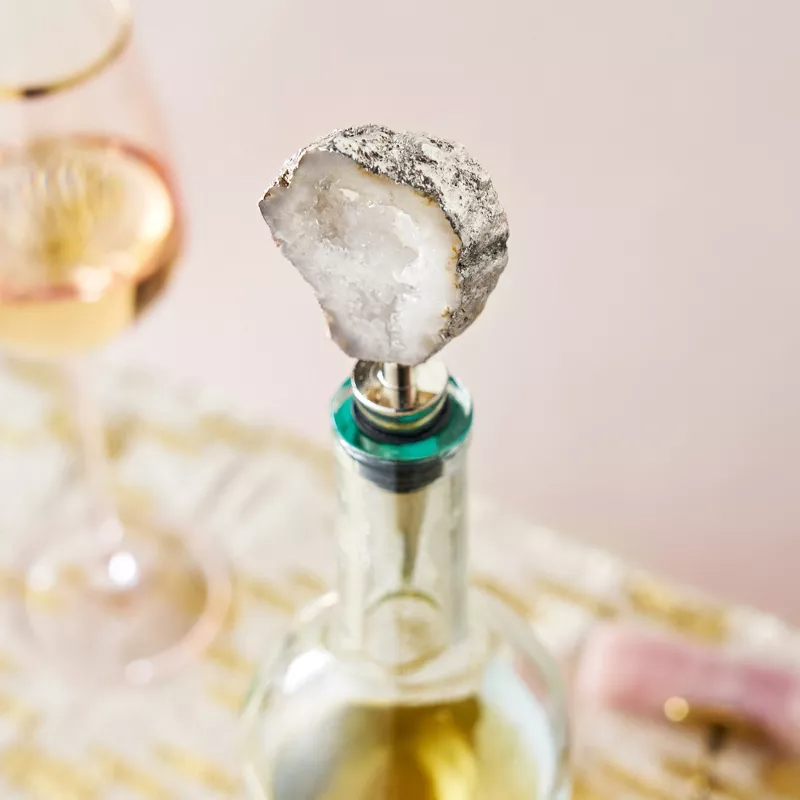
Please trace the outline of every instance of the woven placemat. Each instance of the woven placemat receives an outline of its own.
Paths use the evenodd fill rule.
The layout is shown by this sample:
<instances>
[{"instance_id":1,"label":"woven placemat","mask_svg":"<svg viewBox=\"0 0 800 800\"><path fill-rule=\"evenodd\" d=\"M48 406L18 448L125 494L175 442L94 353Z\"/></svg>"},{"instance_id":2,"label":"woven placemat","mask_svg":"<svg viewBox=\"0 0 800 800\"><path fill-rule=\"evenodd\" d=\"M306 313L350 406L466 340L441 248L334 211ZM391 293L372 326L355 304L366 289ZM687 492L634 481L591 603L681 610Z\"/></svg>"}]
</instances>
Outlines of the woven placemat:
<instances>
[{"instance_id":1,"label":"woven placemat","mask_svg":"<svg viewBox=\"0 0 800 800\"><path fill-rule=\"evenodd\" d=\"M188 529L199 528L223 543L233 569L234 605L226 630L202 660L172 680L140 690L118 689L86 696L34 658L15 628L13 610L22 589L17 557L34 522L57 503L69 504L76 477L70 454L70 431L50 371L12 363L0 377L0 797L52 800L94 800L243 798L237 770L238 711L251 674L293 612L331 584L333 542L330 535L333 507L331 464L326 449L237 413L213 393L139 372L113 370L106 373L101 390L119 500ZM737 645L800 664L800 636L777 619L748 609L717 605L628 567L620 560L541 528L479 496L471 507L472 555L476 581L502 595L528 617L542 639L562 657L573 652L596 619L626 616L700 640ZM703 785L712 792L707 797L758 800L800 797L800 764L779 760L749 743L735 741L710 766L704 760L705 732L576 709L575 800L692 800Z\"/></svg>"}]
</instances>

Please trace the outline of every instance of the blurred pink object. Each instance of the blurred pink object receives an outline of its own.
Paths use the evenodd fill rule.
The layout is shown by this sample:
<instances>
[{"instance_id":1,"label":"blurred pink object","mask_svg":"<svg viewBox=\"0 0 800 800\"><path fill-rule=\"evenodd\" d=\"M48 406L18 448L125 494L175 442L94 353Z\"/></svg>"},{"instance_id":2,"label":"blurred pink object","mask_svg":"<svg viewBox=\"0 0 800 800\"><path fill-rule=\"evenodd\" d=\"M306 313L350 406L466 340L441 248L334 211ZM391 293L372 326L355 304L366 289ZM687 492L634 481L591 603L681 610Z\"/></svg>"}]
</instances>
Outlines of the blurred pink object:
<instances>
[{"instance_id":1,"label":"blurred pink object","mask_svg":"<svg viewBox=\"0 0 800 800\"><path fill-rule=\"evenodd\" d=\"M597 627L589 636L579 660L576 678L576 689L582 702L595 704L635 714L668 718L670 707L681 707L713 718L714 713L734 718L759 729L781 747L800 754L800 673L795 669L764 663L725 651L620 625L609 624Z\"/></svg>"}]
</instances>

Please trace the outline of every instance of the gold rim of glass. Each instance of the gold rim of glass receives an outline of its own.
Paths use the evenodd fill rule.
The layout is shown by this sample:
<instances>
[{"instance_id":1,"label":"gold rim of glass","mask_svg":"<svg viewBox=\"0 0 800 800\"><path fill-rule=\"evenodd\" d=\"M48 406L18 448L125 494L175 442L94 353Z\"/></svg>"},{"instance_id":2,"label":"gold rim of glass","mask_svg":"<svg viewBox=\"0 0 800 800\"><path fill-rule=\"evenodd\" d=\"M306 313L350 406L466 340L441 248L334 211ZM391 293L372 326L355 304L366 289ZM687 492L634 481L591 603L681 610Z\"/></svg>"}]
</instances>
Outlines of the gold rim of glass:
<instances>
[{"instance_id":1,"label":"gold rim of glass","mask_svg":"<svg viewBox=\"0 0 800 800\"><path fill-rule=\"evenodd\" d=\"M98 57L73 72L54 80L46 82L36 82L25 85L11 85L0 83L0 101L7 100L33 99L65 90L83 83L101 72L109 65L114 62L125 49L131 37L133 22L132 6L129 0L107 0L117 16L116 34L105 49L101 51Z\"/></svg>"}]
</instances>

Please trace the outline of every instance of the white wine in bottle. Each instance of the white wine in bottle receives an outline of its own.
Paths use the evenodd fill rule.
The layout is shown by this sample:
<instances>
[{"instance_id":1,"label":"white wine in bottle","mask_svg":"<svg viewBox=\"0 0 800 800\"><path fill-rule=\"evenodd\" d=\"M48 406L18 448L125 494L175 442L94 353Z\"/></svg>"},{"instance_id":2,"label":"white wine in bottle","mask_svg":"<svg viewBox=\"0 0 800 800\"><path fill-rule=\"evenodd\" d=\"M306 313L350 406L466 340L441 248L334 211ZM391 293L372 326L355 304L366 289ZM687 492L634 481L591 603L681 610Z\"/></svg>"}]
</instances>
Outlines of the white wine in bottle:
<instances>
[{"instance_id":1,"label":"white wine in bottle","mask_svg":"<svg viewBox=\"0 0 800 800\"><path fill-rule=\"evenodd\" d=\"M418 705L358 705L325 715L307 728L307 735L294 738L278 753L272 779L263 781L270 800L529 800L536 795L537 766L546 753L531 751L530 738L510 724L503 714L475 696L460 700ZM535 733L535 723L526 733Z\"/></svg>"},{"instance_id":2,"label":"white wine in bottle","mask_svg":"<svg viewBox=\"0 0 800 800\"><path fill-rule=\"evenodd\" d=\"M118 140L88 136L32 140L27 145L0 150L0 349L30 355L52 357L95 348L106 343L134 321L162 291L172 271L180 245L180 220L175 193L166 169L148 153Z\"/></svg>"}]
</instances>

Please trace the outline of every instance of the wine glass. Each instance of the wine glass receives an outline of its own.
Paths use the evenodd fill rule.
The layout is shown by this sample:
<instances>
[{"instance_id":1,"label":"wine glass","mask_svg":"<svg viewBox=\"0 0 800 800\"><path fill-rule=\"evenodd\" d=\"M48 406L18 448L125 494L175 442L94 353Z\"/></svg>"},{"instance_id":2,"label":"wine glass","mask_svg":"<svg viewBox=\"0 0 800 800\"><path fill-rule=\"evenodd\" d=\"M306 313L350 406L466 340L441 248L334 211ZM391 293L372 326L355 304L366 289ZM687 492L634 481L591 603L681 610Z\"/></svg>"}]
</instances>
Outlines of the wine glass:
<instances>
[{"instance_id":1,"label":"wine glass","mask_svg":"<svg viewBox=\"0 0 800 800\"><path fill-rule=\"evenodd\" d=\"M230 584L224 562L201 538L177 536L155 520L127 519L119 513L111 487L102 421L88 396L86 356L128 328L160 296L172 273L181 246L182 224L175 178L170 169L154 106L131 43L132 17L127 0L0 0L0 352L26 359L45 359L58 365L74 408L91 494L84 518L72 525L64 518L49 526L26 560L25 626L37 647L51 659L94 679L108 677L141 685L180 666L204 649L222 626L230 603ZM195 603L175 603L175 594L194 596Z\"/></svg>"}]
</instances>

